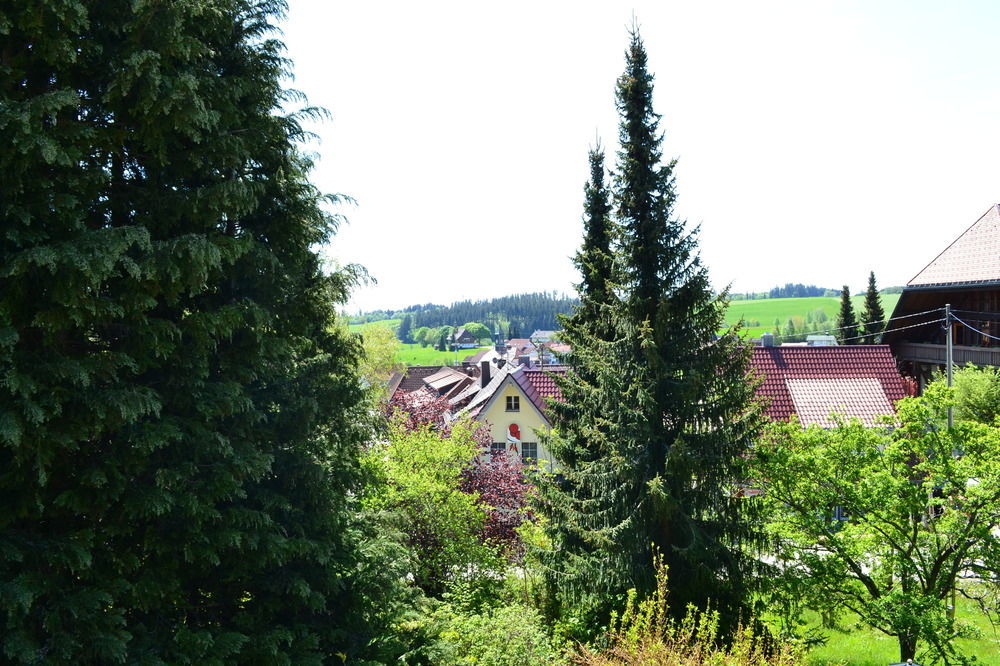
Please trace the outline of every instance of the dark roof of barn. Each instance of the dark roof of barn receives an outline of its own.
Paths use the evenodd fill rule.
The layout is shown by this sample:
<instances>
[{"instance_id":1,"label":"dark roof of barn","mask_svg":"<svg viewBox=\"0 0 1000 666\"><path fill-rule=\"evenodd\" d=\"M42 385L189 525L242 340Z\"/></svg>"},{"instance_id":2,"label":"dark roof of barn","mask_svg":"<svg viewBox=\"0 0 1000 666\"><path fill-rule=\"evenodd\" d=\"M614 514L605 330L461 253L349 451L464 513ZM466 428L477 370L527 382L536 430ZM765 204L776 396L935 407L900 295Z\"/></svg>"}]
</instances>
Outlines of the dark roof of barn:
<instances>
[{"instance_id":1,"label":"dark roof of barn","mask_svg":"<svg viewBox=\"0 0 1000 666\"><path fill-rule=\"evenodd\" d=\"M424 379L435 374L445 367L439 365L437 366L411 366L407 367L404 375L397 388L405 392L411 392L425 387Z\"/></svg>"}]
</instances>

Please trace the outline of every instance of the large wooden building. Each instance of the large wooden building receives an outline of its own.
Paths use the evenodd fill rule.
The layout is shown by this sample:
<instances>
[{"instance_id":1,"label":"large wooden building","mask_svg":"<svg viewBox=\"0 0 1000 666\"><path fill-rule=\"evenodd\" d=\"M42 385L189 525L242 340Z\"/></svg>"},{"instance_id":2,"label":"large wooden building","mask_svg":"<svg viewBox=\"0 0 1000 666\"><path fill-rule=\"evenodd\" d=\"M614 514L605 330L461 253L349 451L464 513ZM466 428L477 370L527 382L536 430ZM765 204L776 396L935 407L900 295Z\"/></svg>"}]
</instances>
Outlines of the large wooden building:
<instances>
[{"instance_id":1,"label":"large wooden building","mask_svg":"<svg viewBox=\"0 0 1000 666\"><path fill-rule=\"evenodd\" d=\"M1000 366L1000 341L993 336L1000 338L1000 205L994 205L907 284L892 315L893 319L883 338L891 347L903 373L916 378L923 387L934 371L944 367L946 360L946 328L944 320L944 307L950 305L953 315L949 325L953 338L953 360L956 365L971 363L983 366Z\"/></svg>"}]
</instances>

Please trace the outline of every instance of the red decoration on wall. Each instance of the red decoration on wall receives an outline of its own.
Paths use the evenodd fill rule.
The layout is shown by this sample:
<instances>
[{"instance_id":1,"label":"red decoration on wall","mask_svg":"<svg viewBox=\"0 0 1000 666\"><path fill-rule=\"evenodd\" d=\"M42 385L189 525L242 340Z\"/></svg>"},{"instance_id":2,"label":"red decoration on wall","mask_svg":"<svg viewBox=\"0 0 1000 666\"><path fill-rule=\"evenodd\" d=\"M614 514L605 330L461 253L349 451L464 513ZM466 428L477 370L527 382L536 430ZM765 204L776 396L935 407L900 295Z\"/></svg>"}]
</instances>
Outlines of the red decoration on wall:
<instances>
[{"instance_id":1,"label":"red decoration on wall","mask_svg":"<svg viewBox=\"0 0 1000 666\"><path fill-rule=\"evenodd\" d=\"M508 433L508 437L519 441L521 437L520 436L519 426L515 423L509 424Z\"/></svg>"}]
</instances>

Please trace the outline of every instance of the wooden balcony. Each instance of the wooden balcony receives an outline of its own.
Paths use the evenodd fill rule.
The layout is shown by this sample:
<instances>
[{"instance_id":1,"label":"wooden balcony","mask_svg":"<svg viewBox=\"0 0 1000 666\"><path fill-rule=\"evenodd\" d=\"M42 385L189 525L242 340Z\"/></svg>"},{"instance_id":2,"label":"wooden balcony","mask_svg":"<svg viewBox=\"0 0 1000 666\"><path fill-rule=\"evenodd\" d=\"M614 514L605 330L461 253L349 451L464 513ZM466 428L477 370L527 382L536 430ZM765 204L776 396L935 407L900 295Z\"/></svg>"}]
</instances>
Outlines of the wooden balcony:
<instances>
[{"instance_id":1,"label":"wooden balcony","mask_svg":"<svg viewBox=\"0 0 1000 666\"><path fill-rule=\"evenodd\" d=\"M903 342L892 346L898 361L906 361L944 366L946 362L946 345L940 344ZM956 366L972 363L979 366L995 366L1000 367L1000 348L980 347L953 345L953 361Z\"/></svg>"}]
</instances>

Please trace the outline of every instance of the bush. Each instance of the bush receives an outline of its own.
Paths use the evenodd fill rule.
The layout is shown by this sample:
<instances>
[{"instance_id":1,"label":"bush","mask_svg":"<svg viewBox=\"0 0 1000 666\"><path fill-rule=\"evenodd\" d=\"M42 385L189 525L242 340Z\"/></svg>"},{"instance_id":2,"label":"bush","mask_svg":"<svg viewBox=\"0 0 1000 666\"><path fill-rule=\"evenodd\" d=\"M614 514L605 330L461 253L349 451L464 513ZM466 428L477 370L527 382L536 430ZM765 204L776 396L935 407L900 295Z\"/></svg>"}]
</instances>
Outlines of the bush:
<instances>
[{"instance_id":1,"label":"bush","mask_svg":"<svg viewBox=\"0 0 1000 666\"><path fill-rule=\"evenodd\" d=\"M572 657L572 663L584 666L615 666L629 664L642 664L646 666L792 666L801 662L801 650L789 645L776 645L765 635L758 635L750 628L753 624L739 626L728 647L720 647L719 613L710 609L702 612L691 606L681 621L671 620L667 598L667 570L659 554L656 559L657 587L650 597L638 602L634 590L630 590L625 610L620 617L613 616L606 638L607 649L595 653L588 646L581 646Z\"/></svg>"},{"instance_id":2,"label":"bush","mask_svg":"<svg viewBox=\"0 0 1000 666\"><path fill-rule=\"evenodd\" d=\"M472 664L478 666L529 666L564 663L546 630L543 619L534 608L518 603L487 607L478 612L464 612L452 606L446 605L438 613L446 621L439 646L442 663L461 665Z\"/></svg>"}]
</instances>

